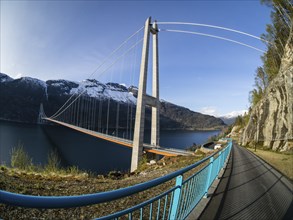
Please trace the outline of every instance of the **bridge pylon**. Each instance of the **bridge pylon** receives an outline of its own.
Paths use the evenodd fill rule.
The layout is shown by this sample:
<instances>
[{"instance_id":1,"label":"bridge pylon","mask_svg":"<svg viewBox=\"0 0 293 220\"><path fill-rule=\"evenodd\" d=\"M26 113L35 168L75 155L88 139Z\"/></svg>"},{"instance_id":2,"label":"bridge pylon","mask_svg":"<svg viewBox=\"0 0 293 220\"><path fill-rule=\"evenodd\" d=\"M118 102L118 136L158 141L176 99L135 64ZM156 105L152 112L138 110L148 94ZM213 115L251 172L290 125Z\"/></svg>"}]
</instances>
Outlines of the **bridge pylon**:
<instances>
[{"instance_id":1,"label":"bridge pylon","mask_svg":"<svg viewBox=\"0 0 293 220\"><path fill-rule=\"evenodd\" d=\"M148 106L152 107L151 132L151 145L155 146L159 146L159 111L160 107L159 96L159 81L158 48L158 30L156 20L151 25L151 16L145 22L144 32L144 36L141 62L139 83L137 101L136 115L135 122L133 143L131 163L131 172L135 171L138 167L138 164L142 156L143 152L144 131L145 119L145 107ZM152 71L153 75L152 80L152 96L146 95L146 88L148 68L149 45L150 43L150 34L152 34L153 46L153 60L152 64L153 66Z\"/></svg>"},{"instance_id":2,"label":"bridge pylon","mask_svg":"<svg viewBox=\"0 0 293 220\"><path fill-rule=\"evenodd\" d=\"M39 113L37 121L38 124L43 124L44 122L44 118L46 117L43 106L43 103L41 103L40 106Z\"/></svg>"}]
</instances>

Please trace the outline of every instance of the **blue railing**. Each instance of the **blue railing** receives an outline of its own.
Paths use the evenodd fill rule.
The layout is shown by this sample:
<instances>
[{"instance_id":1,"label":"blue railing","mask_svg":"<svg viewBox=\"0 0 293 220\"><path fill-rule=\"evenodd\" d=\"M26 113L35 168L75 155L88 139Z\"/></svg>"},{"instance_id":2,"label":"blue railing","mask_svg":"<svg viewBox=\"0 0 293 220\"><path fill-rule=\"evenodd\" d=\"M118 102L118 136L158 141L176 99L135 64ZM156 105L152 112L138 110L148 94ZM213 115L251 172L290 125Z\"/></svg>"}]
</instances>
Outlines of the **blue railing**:
<instances>
[{"instance_id":1,"label":"blue railing","mask_svg":"<svg viewBox=\"0 0 293 220\"><path fill-rule=\"evenodd\" d=\"M225 162L228 158L232 145L230 138L228 144L224 149L209 156L196 163L162 177L150 181L124 188L106 192L76 196L33 196L14 193L0 190L0 203L21 207L53 209L54 208L63 208L78 207L108 202L135 194L165 183L170 180L176 178L176 182L175 186L155 197L130 208L97 219L118 219L122 218L133 219L180 219L185 219L204 196L206 196L209 188L218 175ZM183 174L203 164L205 164L201 169L184 180Z\"/></svg>"}]
</instances>

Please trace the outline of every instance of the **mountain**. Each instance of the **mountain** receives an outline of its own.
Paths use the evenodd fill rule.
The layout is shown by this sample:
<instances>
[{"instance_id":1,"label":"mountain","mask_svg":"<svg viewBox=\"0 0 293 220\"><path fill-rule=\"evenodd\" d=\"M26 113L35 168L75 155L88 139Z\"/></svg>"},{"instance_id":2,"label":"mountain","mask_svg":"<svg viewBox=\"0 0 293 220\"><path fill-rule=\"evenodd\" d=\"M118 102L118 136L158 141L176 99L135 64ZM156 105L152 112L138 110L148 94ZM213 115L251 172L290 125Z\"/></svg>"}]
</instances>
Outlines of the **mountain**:
<instances>
[{"instance_id":1,"label":"mountain","mask_svg":"<svg viewBox=\"0 0 293 220\"><path fill-rule=\"evenodd\" d=\"M172 129L173 127L177 129L183 129L194 130L199 129L197 130L216 129L225 126L225 123L220 119L213 116L206 115L196 112L194 112L186 108L165 101L161 101L161 104L160 113L162 120L167 119L167 121L162 121L164 125L168 127L168 129ZM171 122L172 121L177 124L171 125L173 124L166 124Z\"/></svg>"},{"instance_id":2,"label":"mountain","mask_svg":"<svg viewBox=\"0 0 293 220\"><path fill-rule=\"evenodd\" d=\"M235 121L237 117L232 117L220 116L222 117L218 117L227 125L232 125Z\"/></svg>"},{"instance_id":3,"label":"mountain","mask_svg":"<svg viewBox=\"0 0 293 220\"><path fill-rule=\"evenodd\" d=\"M45 113L49 116L54 114L72 95L76 96L83 93L84 100L93 100L102 104L102 117L103 119L102 124L106 123L107 114L116 116L117 105L119 105L119 115L121 115L119 122L119 127L126 127L128 123L126 119L128 115L132 112L132 118L135 118L135 111L137 88L132 86L128 87L120 84L111 82L105 84L93 79L88 79L81 82L77 82L66 80L49 80L45 82L38 79L27 77L23 77L18 79L14 79L0 72L0 118L10 120L24 122L36 123L39 115L40 104L43 103ZM206 130L222 128L225 124L222 120L215 117L194 112L189 109L161 100L160 119L161 129L193 129ZM151 108L146 108L146 127L150 129ZM109 127L115 128L116 123L116 117L110 117L109 123ZM97 113L98 109L96 105L96 109L92 109ZM109 113L105 110L110 106Z\"/></svg>"},{"instance_id":4,"label":"mountain","mask_svg":"<svg viewBox=\"0 0 293 220\"><path fill-rule=\"evenodd\" d=\"M234 111L227 114L219 117L219 118L223 120L225 124L229 125L233 124L238 116L242 116L248 112L247 110L242 110L240 111Z\"/></svg>"},{"instance_id":5,"label":"mountain","mask_svg":"<svg viewBox=\"0 0 293 220\"><path fill-rule=\"evenodd\" d=\"M12 81L13 79L5 74L0 73L0 84L1 82Z\"/></svg>"}]
</instances>

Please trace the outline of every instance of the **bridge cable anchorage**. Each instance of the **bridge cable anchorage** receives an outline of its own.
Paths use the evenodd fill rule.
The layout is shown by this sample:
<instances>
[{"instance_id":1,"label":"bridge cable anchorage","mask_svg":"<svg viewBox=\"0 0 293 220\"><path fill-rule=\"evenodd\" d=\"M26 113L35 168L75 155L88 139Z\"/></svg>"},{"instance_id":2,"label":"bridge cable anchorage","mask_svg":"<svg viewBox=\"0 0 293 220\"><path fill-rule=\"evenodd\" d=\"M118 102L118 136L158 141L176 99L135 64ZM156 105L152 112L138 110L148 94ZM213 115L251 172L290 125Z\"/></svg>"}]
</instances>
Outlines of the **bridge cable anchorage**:
<instances>
[{"instance_id":1,"label":"bridge cable anchorage","mask_svg":"<svg viewBox=\"0 0 293 220\"><path fill-rule=\"evenodd\" d=\"M258 51L265 53L265 51L263 50L252 46L238 41L233 40L228 38L222 37L215 35L207 34L199 32L188 31L182 30L166 29L160 29L160 31L166 32L170 32L183 33L196 35L205 36L218 39L227 41L245 46Z\"/></svg>"},{"instance_id":2,"label":"bridge cable anchorage","mask_svg":"<svg viewBox=\"0 0 293 220\"><path fill-rule=\"evenodd\" d=\"M106 72L112 67L122 58L127 54L141 42L143 41L143 38L141 38L138 42L131 46L126 52L121 55L107 67L104 71L100 72L98 76L100 76ZM54 119L55 117L55 119L59 116L71 106L80 96L84 94L87 90L82 91L70 104L69 103L67 107L63 107L66 105L64 104L57 112L61 109L64 108L62 111L57 114L56 113L52 116L49 118Z\"/></svg>"},{"instance_id":3,"label":"bridge cable anchorage","mask_svg":"<svg viewBox=\"0 0 293 220\"><path fill-rule=\"evenodd\" d=\"M138 35L139 32L144 29L144 26L143 26L140 28L126 39L104 59L98 67L91 73L90 73L88 78L91 78L105 63L117 52L131 39L135 36ZM76 93L74 93L64 104L61 108L57 110L57 112L53 114L50 118L53 118L72 98ZM77 89L76 92L78 92Z\"/></svg>"}]
</instances>

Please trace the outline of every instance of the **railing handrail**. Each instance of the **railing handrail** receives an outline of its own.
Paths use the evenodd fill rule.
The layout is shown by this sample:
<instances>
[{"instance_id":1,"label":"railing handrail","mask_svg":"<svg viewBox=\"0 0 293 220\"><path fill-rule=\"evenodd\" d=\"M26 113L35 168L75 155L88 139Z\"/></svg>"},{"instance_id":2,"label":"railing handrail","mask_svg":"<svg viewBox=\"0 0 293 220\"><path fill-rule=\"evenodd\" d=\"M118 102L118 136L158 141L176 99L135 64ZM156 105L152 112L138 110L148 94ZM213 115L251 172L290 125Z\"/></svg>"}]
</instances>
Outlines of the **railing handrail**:
<instances>
[{"instance_id":1,"label":"railing handrail","mask_svg":"<svg viewBox=\"0 0 293 220\"><path fill-rule=\"evenodd\" d=\"M22 207L35 208L45 208L49 209L58 208L63 208L78 207L112 201L118 199L132 195L151 188L166 182L178 176L183 174L208 160L219 152L216 152L211 155L193 164L179 170L158 178L149 181L124 188L114 190L105 192L72 196L40 196L26 195L9 192L0 190L0 203Z\"/></svg>"},{"instance_id":2,"label":"railing handrail","mask_svg":"<svg viewBox=\"0 0 293 220\"><path fill-rule=\"evenodd\" d=\"M103 216L96 219L101 220L103 220L114 219L122 215L128 214L128 213L143 207L157 200L158 199L163 197L174 190L174 189L178 188L178 186L174 186L168 190L154 197L139 204L132 207L126 209L119 212L114 213L106 216Z\"/></svg>"}]
</instances>

